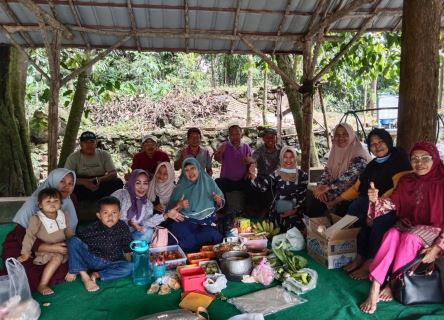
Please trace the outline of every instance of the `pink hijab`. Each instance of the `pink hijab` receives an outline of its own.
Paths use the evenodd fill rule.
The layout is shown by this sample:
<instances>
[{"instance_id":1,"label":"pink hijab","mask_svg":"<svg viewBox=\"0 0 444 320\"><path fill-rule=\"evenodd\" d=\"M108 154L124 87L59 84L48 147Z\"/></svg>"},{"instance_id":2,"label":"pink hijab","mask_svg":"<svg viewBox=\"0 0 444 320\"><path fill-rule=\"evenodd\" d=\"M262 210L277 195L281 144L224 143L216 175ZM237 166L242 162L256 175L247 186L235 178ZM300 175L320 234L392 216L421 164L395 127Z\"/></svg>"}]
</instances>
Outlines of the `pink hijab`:
<instances>
[{"instance_id":1,"label":"pink hijab","mask_svg":"<svg viewBox=\"0 0 444 320\"><path fill-rule=\"evenodd\" d=\"M413 226L418 225L423 225L444 228L444 166L441 161L438 150L434 144L426 142L415 143L410 153L410 157L415 150L422 150L428 152L432 157L433 164L430 172L425 175L420 176L413 173L403 176L399 181L397 188L390 197L396 207L397 216L401 218L407 218Z\"/></svg>"},{"instance_id":2,"label":"pink hijab","mask_svg":"<svg viewBox=\"0 0 444 320\"><path fill-rule=\"evenodd\" d=\"M364 158L367 162L371 160L371 157L369 153L362 145L356 136L353 129L349 124L345 123L339 123L334 130L334 134L340 125L342 127L347 131L349 137L348 144L342 148L338 146L334 138L333 141L333 145L327 163L326 168L332 180L338 178L349 166L351 161L355 158L360 157Z\"/></svg>"}]
</instances>

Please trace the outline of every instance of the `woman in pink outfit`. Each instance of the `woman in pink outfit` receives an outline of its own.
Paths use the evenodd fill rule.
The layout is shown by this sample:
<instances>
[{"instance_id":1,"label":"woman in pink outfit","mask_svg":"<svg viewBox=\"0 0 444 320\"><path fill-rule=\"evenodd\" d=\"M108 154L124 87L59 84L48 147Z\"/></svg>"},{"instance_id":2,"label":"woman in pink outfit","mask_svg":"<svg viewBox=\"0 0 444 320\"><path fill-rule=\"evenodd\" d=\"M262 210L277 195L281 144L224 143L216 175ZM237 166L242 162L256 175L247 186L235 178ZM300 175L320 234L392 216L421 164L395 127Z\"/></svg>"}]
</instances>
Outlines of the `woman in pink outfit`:
<instances>
[{"instance_id":1,"label":"woman in pink outfit","mask_svg":"<svg viewBox=\"0 0 444 320\"><path fill-rule=\"evenodd\" d=\"M396 189L389 198L378 199L378 191L372 182L368 192L370 203L368 215L371 220L390 211L395 209L398 220L396 225L385 234L382 244L369 268L370 272L369 278L372 282L368 297L359 307L365 313L375 313L377 301L389 301L394 298L389 284L381 292L381 287L389 271L391 264L393 273L415 258L420 251L424 256L422 263L433 263L444 248L444 166L441 161L436 146L430 143L422 142L414 145L410 153L410 159L414 172L402 177Z\"/></svg>"}]
</instances>

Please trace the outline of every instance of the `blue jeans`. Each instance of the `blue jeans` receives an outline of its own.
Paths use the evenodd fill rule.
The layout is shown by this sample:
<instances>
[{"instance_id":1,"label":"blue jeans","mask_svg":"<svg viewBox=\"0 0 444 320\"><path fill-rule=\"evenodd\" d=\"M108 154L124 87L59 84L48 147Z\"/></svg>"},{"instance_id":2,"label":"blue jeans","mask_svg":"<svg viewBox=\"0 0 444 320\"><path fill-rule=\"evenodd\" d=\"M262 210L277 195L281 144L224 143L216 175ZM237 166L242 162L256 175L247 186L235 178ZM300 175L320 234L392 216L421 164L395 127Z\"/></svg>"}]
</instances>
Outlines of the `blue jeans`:
<instances>
[{"instance_id":1,"label":"blue jeans","mask_svg":"<svg viewBox=\"0 0 444 320\"><path fill-rule=\"evenodd\" d=\"M68 267L69 273L76 274L82 271L86 271L90 270L97 271L102 281L112 280L129 276L132 272L132 266L130 262L126 261L110 261L97 256L90 253L86 244L77 237L73 237L67 241L68 253Z\"/></svg>"},{"instance_id":2,"label":"blue jeans","mask_svg":"<svg viewBox=\"0 0 444 320\"><path fill-rule=\"evenodd\" d=\"M149 242L150 244L154 231L154 229L149 227L145 227L145 231L143 232L136 231L136 230L131 233L133 241L134 240L146 240L148 244Z\"/></svg>"}]
</instances>

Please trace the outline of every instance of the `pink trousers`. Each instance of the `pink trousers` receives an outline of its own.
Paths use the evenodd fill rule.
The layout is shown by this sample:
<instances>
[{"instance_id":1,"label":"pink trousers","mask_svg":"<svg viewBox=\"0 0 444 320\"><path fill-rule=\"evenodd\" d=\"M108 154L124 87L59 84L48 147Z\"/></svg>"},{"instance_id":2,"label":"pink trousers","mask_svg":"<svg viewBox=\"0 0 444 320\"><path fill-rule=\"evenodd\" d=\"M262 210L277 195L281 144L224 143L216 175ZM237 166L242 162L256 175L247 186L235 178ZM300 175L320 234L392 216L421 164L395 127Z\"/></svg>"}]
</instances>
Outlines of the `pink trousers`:
<instances>
[{"instance_id":1,"label":"pink trousers","mask_svg":"<svg viewBox=\"0 0 444 320\"><path fill-rule=\"evenodd\" d=\"M370 274L369 277L370 281L376 281L382 285L393 262L392 270L394 272L414 259L419 251L423 248L423 243L421 239L414 234L405 232L401 232L395 228L391 228L384 236L381 246L369 267Z\"/></svg>"}]
</instances>

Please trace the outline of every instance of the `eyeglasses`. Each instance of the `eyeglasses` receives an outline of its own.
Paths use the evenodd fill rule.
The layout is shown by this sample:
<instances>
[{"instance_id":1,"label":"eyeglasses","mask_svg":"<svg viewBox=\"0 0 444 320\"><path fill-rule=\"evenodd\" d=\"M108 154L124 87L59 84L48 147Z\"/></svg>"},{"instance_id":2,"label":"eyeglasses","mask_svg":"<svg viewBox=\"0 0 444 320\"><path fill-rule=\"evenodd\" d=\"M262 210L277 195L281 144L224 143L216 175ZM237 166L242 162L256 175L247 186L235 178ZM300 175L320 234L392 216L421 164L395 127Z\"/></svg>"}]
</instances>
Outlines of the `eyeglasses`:
<instances>
[{"instance_id":1,"label":"eyeglasses","mask_svg":"<svg viewBox=\"0 0 444 320\"><path fill-rule=\"evenodd\" d=\"M419 157L418 156L414 156L410 158L410 161L413 163L427 163L433 160L432 156L428 155L424 155Z\"/></svg>"}]
</instances>

